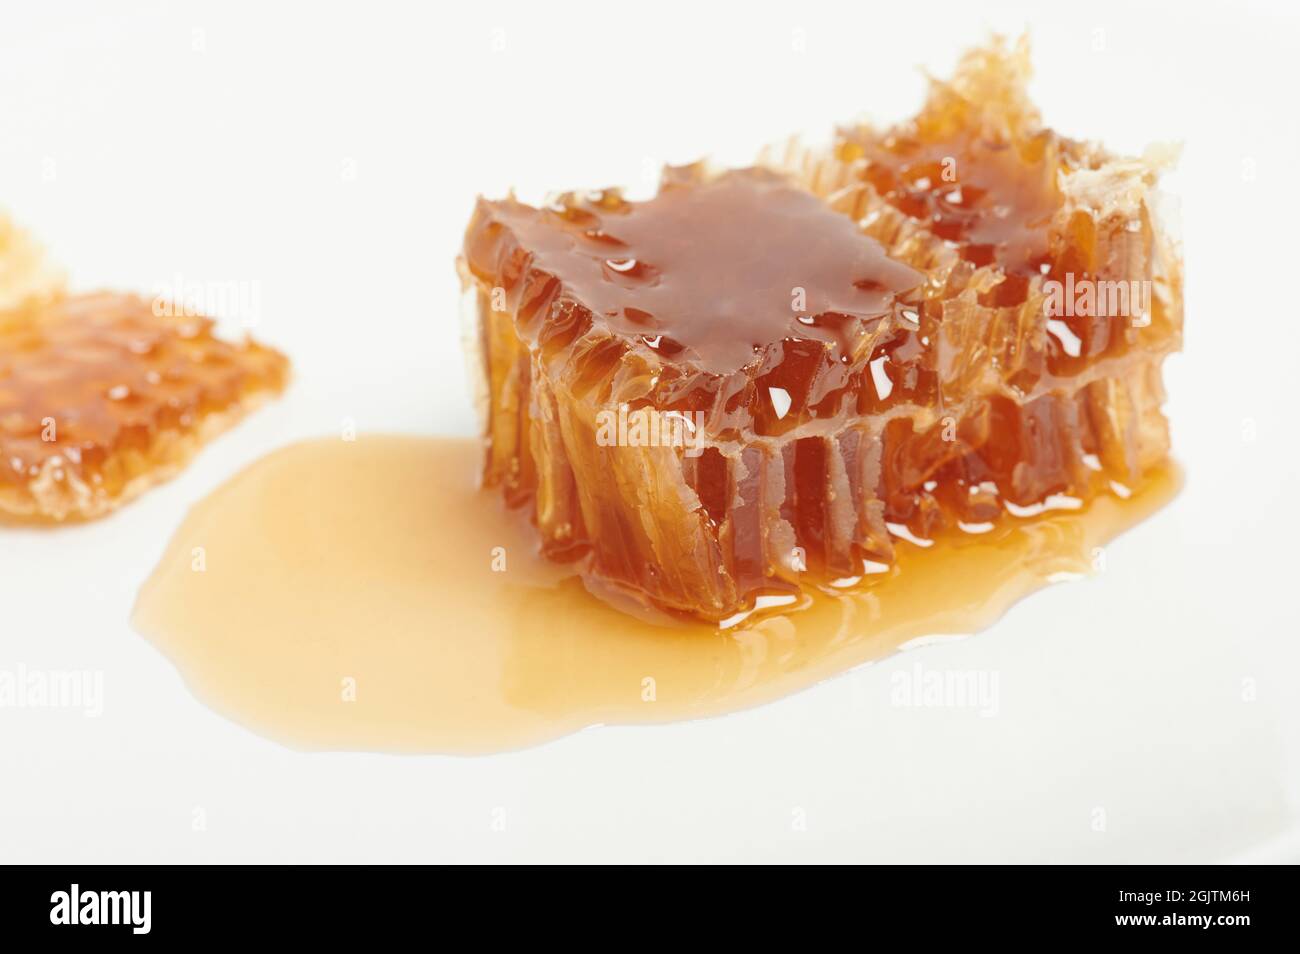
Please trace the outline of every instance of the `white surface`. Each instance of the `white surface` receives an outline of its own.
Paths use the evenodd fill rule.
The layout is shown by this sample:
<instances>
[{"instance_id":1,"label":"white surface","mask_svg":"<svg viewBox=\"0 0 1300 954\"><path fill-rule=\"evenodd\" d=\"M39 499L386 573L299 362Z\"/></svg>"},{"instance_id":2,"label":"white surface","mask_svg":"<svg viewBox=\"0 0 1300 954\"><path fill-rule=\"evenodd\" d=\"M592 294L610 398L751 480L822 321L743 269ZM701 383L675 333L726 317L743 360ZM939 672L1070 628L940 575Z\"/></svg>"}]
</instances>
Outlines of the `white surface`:
<instances>
[{"instance_id":1,"label":"white surface","mask_svg":"<svg viewBox=\"0 0 1300 954\"><path fill-rule=\"evenodd\" d=\"M1299 30L1294 11L1246 4L1088 4L1050 15L1039 5L784 3L718 9L697 2L548 11L549 5L9 4L0 15L0 205L41 235L78 285L150 290L176 282L254 282L261 295L259 334L290 352L298 370L292 395L215 444L180 478L103 523L51 532L0 530L0 669L100 669L106 694L101 718L65 710L0 708L0 861L509 859L1182 860L1296 857L1295 810L1300 786L1296 568L1297 512L1295 249ZM1016 34L1028 22L1035 42L1035 98L1060 130L1134 152L1152 140L1185 140L1186 152L1167 188L1181 197L1188 278L1187 349L1166 368L1177 455L1189 471L1186 490L1171 507L1111 547L1101 577L1038 594L977 638L923 647L770 707L701 724L591 731L524 753L470 760L294 753L228 724L192 698L171 665L125 624L134 593L190 504L259 455L299 437L336 432L347 417L362 431L472 432L458 347L453 258L475 194L626 183L646 189L655 164L711 154L736 163L794 130L823 136L834 122L861 114L900 119L921 100L920 64L941 75L991 27ZM891 706L891 674L915 666L998 674L998 713Z\"/></svg>"}]
</instances>

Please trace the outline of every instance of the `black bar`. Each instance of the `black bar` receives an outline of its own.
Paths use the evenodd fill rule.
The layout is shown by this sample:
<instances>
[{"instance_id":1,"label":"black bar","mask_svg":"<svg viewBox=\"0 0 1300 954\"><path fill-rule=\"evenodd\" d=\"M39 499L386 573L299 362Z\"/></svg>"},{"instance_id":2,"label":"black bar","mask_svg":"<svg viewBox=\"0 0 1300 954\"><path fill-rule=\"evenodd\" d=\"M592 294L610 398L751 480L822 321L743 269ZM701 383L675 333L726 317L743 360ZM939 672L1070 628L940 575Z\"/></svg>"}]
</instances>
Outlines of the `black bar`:
<instances>
[{"instance_id":1,"label":"black bar","mask_svg":"<svg viewBox=\"0 0 1300 954\"><path fill-rule=\"evenodd\" d=\"M414 929L438 928L431 941L450 927L488 929L487 941L500 926L566 924L565 934L597 920L622 919L633 936L647 932L667 940L677 925L725 919L738 929L805 931L809 940L848 930L879 942L898 929L911 932L927 946L936 939L1130 939L1174 945L1208 942L1219 944L1288 937L1294 933L1295 870L1288 867L1207 867L903 869L814 874L817 883L835 886L811 891L804 877L769 873L747 888L740 872L701 885L680 875L632 877L613 890L578 873L567 887L548 879L543 891L522 889L463 875L448 884L448 874L403 867L298 867L289 871L267 867L43 867L9 870L11 887L0 896L0 920L6 941L66 939L147 943L153 939L240 940L263 937L319 938L406 936ZM117 924L72 924L69 915L74 883L80 905L78 921L117 919ZM718 908L701 904L701 899L722 891L731 899Z\"/></svg>"}]
</instances>

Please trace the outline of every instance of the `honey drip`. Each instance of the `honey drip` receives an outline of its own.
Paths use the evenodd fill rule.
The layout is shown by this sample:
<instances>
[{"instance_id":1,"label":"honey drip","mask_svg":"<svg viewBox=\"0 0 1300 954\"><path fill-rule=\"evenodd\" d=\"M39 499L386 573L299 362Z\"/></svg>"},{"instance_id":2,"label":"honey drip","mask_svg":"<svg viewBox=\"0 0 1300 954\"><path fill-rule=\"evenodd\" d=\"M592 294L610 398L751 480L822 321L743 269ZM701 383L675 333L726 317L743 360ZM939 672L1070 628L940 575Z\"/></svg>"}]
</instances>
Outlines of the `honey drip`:
<instances>
[{"instance_id":1,"label":"honey drip","mask_svg":"<svg viewBox=\"0 0 1300 954\"><path fill-rule=\"evenodd\" d=\"M219 712L258 733L298 749L475 754L532 746L596 724L658 723L720 715L770 701L894 652L920 636L974 632L992 623L1013 603L1060 574L1088 573L1095 548L1165 504L1177 489L1177 471L1166 464L1128 501L1100 495L1083 510L1009 522L975 539L942 539L927 549L900 543L893 566L849 593L808 593L799 607L750 618L728 630L700 622L660 626L632 618L589 595L572 571L537 556L534 532L477 484L482 451L475 441L365 436L353 442L322 440L289 446L252 465L191 510L137 599L133 624L170 658L198 697Z\"/></svg>"}]
</instances>

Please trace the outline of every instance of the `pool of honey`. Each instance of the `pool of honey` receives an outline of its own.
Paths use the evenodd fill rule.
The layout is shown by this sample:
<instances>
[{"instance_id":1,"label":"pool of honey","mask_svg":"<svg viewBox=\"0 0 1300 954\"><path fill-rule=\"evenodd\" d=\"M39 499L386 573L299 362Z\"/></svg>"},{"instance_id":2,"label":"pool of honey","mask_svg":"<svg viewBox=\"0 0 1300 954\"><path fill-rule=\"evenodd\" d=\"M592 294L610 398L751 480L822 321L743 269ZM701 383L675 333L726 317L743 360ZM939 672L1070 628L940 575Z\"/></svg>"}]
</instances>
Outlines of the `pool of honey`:
<instances>
[{"instance_id":1,"label":"pool of honey","mask_svg":"<svg viewBox=\"0 0 1300 954\"><path fill-rule=\"evenodd\" d=\"M200 700L255 732L299 749L471 754L522 748L597 724L656 723L719 715L770 701L889 654L921 636L975 632L996 620L1011 604L1060 575L1089 573L1100 545L1165 504L1177 490L1178 475L1171 465L1129 500L1101 497L1082 511L1058 512L1010 524L986 535L920 547L902 542L896 566L844 595L812 594L800 608L749 619L727 630L706 624L664 626L638 621L596 599L566 570L535 557L530 529L477 486L482 451L477 441L363 435L354 441L327 439L295 444L258 461L193 508L139 595L132 622L172 661Z\"/></svg>"}]
</instances>

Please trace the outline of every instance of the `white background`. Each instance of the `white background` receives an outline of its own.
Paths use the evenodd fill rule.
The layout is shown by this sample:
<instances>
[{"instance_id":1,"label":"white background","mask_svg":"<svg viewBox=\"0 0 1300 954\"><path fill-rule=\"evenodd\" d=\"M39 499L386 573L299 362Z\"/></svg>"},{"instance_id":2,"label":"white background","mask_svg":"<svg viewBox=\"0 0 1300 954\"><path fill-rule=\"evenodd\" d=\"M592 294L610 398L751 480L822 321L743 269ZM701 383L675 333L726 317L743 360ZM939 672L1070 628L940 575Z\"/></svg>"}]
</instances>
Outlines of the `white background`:
<instances>
[{"instance_id":1,"label":"white background","mask_svg":"<svg viewBox=\"0 0 1300 954\"><path fill-rule=\"evenodd\" d=\"M0 667L103 670L105 713L0 708L0 861L734 859L1165 861L1298 857L1295 817L1300 786L1296 563L1297 187L1300 26L1284 4L1147 4L811 3L776 3L535 4L8 3L0 14L0 206L40 235L80 290L106 286L150 292L180 282L247 282L261 291L259 334L295 359L292 394L211 446L183 476L101 523L51 532L0 529ZM173 667L125 624L135 592L189 506L247 462L299 437L337 432L344 417L364 431L472 434L458 345L453 259L475 195L626 183L645 193L658 163L710 156L737 163L793 131L823 138L837 120L902 118L921 102L923 67L944 76L963 47L1029 26L1034 41L1035 99L1060 131L1132 152L1155 140L1184 141L1183 163L1167 184L1181 199L1188 282L1186 351L1166 366L1175 449L1189 480L1177 502L1112 546L1102 576L1035 595L977 638L913 651L765 708L699 724L592 730L534 750L477 759L293 753L227 722L191 698ZM891 707L889 674L914 664L1000 674L1000 713Z\"/></svg>"}]
</instances>

